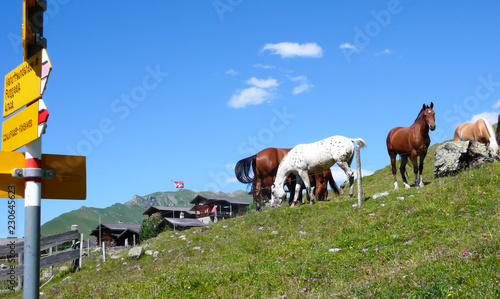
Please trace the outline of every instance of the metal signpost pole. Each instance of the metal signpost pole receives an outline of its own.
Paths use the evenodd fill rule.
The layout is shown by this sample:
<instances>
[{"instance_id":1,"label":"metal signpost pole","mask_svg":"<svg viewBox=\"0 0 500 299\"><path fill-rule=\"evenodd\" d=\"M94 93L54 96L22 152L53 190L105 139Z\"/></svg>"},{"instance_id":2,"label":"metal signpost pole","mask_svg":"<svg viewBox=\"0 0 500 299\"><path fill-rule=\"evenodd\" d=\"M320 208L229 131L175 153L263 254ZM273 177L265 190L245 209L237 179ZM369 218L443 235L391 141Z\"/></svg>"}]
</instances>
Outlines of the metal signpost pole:
<instances>
[{"instance_id":1,"label":"metal signpost pole","mask_svg":"<svg viewBox=\"0 0 500 299\"><path fill-rule=\"evenodd\" d=\"M25 226L24 263L25 267L24 274L24 298L39 298L39 280L40 258L40 226L41 204L41 178L27 178L25 186ZM26 168L41 168L41 138L39 138L26 145Z\"/></svg>"}]
</instances>

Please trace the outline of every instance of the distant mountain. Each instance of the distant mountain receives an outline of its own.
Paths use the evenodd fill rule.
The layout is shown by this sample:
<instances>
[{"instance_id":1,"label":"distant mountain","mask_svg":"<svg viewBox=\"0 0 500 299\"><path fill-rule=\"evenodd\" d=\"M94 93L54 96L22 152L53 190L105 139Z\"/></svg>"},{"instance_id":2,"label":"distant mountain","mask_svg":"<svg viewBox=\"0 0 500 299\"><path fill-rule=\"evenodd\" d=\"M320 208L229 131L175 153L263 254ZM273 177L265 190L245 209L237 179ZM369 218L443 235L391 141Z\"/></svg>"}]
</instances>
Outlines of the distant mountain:
<instances>
[{"instance_id":1,"label":"distant mountain","mask_svg":"<svg viewBox=\"0 0 500 299\"><path fill-rule=\"evenodd\" d=\"M252 197L246 192L241 190L233 192L227 193L207 191L205 192L194 192L186 189L182 189L175 192L157 192L142 196L134 195L131 200L123 204L119 203L114 204L106 208L97 208L82 206L80 209L65 213L47 222L41 226L41 234L44 236L66 231L70 229L73 224L79 225L79 231L84 234L85 239L89 238L91 230L95 229L99 223L99 217L101 217L101 223L117 223L120 221L124 223L142 223L144 211L151 206L166 206L191 207L190 201L194 199L198 194L226 196L242 199L252 204Z\"/></svg>"}]
</instances>

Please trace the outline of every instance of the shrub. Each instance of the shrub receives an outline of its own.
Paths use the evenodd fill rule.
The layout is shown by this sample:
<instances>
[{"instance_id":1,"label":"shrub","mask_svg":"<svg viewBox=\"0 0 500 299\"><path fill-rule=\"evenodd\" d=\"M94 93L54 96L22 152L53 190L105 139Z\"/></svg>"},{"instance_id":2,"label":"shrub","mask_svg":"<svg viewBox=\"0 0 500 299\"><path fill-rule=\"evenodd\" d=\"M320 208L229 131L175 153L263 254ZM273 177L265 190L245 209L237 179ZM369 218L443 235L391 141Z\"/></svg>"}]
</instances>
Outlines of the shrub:
<instances>
[{"instance_id":1,"label":"shrub","mask_svg":"<svg viewBox=\"0 0 500 299\"><path fill-rule=\"evenodd\" d=\"M154 238L155 237L159 234L161 230L160 231L159 225L162 219L162 217L160 213L155 213L148 218L143 220L140 231L140 238L141 242L150 238Z\"/></svg>"}]
</instances>

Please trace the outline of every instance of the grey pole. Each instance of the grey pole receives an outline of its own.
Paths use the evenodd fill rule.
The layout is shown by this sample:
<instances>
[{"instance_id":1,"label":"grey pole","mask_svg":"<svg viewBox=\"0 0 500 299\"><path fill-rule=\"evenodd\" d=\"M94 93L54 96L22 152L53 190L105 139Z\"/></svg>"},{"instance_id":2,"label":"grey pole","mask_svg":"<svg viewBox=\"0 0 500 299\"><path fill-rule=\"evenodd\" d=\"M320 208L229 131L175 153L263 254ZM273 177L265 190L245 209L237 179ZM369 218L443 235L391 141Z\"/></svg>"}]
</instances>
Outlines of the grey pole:
<instances>
[{"instance_id":1,"label":"grey pole","mask_svg":"<svg viewBox=\"0 0 500 299\"><path fill-rule=\"evenodd\" d=\"M25 190L25 231L24 254L24 298L39 298L40 254L40 226L41 204L41 179L37 178L26 179ZM41 138L39 138L26 145L26 168L40 168L41 160Z\"/></svg>"}]
</instances>

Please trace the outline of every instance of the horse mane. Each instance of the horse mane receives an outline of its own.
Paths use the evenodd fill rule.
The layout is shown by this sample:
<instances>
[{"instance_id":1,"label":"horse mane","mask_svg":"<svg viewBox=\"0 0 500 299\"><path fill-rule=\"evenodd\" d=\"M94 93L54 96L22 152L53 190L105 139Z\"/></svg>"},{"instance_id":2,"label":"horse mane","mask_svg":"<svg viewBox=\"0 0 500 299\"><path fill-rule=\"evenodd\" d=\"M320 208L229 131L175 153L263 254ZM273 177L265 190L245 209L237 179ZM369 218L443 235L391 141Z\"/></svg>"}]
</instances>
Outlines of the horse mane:
<instances>
[{"instance_id":1,"label":"horse mane","mask_svg":"<svg viewBox=\"0 0 500 299\"><path fill-rule=\"evenodd\" d=\"M418 121L418 119L422 117L422 115L425 110L426 109L430 107L428 105L424 105L426 106L423 106L414 122L414 123Z\"/></svg>"}]
</instances>

